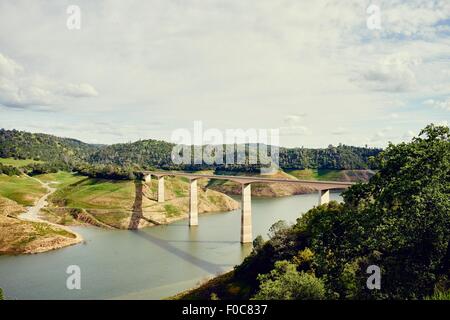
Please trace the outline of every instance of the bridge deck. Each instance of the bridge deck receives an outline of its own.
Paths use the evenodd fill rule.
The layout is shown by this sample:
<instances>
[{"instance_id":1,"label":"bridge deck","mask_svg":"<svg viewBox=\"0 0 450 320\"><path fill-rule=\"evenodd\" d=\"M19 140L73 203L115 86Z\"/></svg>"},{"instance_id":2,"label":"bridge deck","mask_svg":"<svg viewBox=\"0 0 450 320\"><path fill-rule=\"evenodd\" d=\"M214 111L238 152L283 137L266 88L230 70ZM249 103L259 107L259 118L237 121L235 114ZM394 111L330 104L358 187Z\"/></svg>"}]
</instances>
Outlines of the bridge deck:
<instances>
[{"instance_id":1,"label":"bridge deck","mask_svg":"<svg viewBox=\"0 0 450 320\"><path fill-rule=\"evenodd\" d=\"M228 180L243 184L248 183L278 183L299 184L312 187L318 190L345 189L349 187L355 183L351 182L324 181L308 180L294 180L274 178L268 178L248 176L215 175L203 174L187 173L183 172L163 171L144 171L143 174L151 174L158 177L163 176L177 176L186 177L192 179L200 179L202 178L209 179Z\"/></svg>"}]
</instances>

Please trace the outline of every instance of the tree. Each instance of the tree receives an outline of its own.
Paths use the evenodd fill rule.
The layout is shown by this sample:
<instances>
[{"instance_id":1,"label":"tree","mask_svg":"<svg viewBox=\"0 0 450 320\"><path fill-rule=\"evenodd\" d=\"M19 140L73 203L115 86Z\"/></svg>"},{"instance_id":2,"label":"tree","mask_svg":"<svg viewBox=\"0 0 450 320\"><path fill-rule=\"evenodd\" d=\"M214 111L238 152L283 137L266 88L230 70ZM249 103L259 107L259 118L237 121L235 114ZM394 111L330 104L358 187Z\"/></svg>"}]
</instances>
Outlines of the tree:
<instances>
[{"instance_id":1,"label":"tree","mask_svg":"<svg viewBox=\"0 0 450 320\"><path fill-rule=\"evenodd\" d=\"M366 245L372 252L376 251L380 253L378 263L382 266L384 291L390 298L420 298L432 293L436 283L450 271L450 137L449 127L429 125L410 143L392 144L378 156L377 160L380 170L366 186L365 197L356 198L358 205L367 215L367 219L376 223L370 223L367 232L372 235L367 238ZM353 197L351 189L344 197L346 200Z\"/></svg>"},{"instance_id":2,"label":"tree","mask_svg":"<svg viewBox=\"0 0 450 320\"><path fill-rule=\"evenodd\" d=\"M256 252L260 251L263 247L265 242L261 235L258 235L253 241L253 250Z\"/></svg>"},{"instance_id":3,"label":"tree","mask_svg":"<svg viewBox=\"0 0 450 320\"><path fill-rule=\"evenodd\" d=\"M276 262L275 269L268 274L259 275L258 279L260 282L260 289L253 299L258 300L317 300L324 299L325 295L325 290L323 282L312 274L297 271L296 265L284 260Z\"/></svg>"},{"instance_id":4,"label":"tree","mask_svg":"<svg viewBox=\"0 0 450 320\"><path fill-rule=\"evenodd\" d=\"M319 276L326 276L326 285L340 297L408 299L421 298L432 294L436 284L449 276L450 268L450 152L449 128L429 125L415 138L409 143L392 144L375 159L379 170L368 183L354 186L344 193L344 205L333 203L312 210L295 226L301 235L307 235L307 243L314 252ZM380 291L369 291L365 285L366 276L365 271L370 264L378 265L382 271L382 287Z\"/></svg>"}]
</instances>

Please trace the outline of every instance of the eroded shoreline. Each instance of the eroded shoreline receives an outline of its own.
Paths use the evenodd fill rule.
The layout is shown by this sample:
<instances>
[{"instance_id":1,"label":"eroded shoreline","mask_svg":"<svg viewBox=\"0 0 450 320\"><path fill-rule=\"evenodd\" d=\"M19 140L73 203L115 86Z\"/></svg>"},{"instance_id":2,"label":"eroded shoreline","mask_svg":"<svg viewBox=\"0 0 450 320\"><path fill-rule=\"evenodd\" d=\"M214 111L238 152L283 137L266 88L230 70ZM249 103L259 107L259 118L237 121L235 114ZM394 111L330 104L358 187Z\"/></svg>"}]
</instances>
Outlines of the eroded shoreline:
<instances>
[{"instance_id":1,"label":"eroded shoreline","mask_svg":"<svg viewBox=\"0 0 450 320\"><path fill-rule=\"evenodd\" d=\"M82 236L68 227L50 222L40 218L39 213L41 209L45 208L48 204L47 200L50 195L54 193L57 189L50 186L51 183L45 183L36 178L32 178L40 183L44 187L49 191L37 201L35 205L28 207L26 212L18 215L17 219L28 222L44 224L52 228L63 230L75 236L74 238L70 238L61 236L46 238L39 240L21 253L24 254L35 254L54 250L81 243L83 240Z\"/></svg>"}]
</instances>

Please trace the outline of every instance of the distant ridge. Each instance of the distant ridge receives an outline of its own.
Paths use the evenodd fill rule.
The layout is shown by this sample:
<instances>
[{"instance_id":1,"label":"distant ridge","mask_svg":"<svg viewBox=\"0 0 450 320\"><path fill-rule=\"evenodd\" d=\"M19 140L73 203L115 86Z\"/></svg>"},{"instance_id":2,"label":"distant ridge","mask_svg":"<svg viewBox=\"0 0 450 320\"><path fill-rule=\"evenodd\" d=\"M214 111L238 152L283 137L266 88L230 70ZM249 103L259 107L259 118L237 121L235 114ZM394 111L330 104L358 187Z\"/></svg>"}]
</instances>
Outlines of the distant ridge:
<instances>
[{"instance_id":1,"label":"distant ridge","mask_svg":"<svg viewBox=\"0 0 450 320\"><path fill-rule=\"evenodd\" d=\"M177 170L190 170L213 169L232 171L256 171L259 166L251 165L174 165L171 160L171 154L174 144L168 142L150 139L133 142L108 145L91 144L70 138L63 138L48 134L38 133L31 133L23 131L0 129L0 158L32 159L55 163L60 162L68 164L83 163L96 165L132 166L142 168L155 168ZM324 169L370 169L369 158L378 154L381 149L341 145L335 146L330 145L326 148L315 149L305 148L280 148L280 168L293 170L309 168ZM255 149L254 144L249 149Z\"/></svg>"}]
</instances>

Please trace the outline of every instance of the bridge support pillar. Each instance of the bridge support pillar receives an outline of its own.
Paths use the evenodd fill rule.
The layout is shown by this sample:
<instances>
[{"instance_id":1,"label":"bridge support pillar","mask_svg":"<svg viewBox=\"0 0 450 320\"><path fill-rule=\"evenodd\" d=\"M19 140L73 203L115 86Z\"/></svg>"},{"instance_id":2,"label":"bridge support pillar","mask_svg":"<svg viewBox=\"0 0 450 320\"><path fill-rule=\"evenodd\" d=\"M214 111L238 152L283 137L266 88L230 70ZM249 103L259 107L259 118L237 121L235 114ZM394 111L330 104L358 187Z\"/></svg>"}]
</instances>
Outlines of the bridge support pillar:
<instances>
[{"instance_id":1,"label":"bridge support pillar","mask_svg":"<svg viewBox=\"0 0 450 320\"><path fill-rule=\"evenodd\" d=\"M149 183L150 185L151 181L151 178L152 180L151 174L147 175L144 177L144 179L145 183Z\"/></svg>"},{"instance_id":2,"label":"bridge support pillar","mask_svg":"<svg viewBox=\"0 0 450 320\"><path fill-rule=\"evenodd\" d=\"M249 183L247 184L242 184L242 192L241 215L241 243L251 243L253 239L252 234L252 227L251 204L251 184Z\"/></svg>"},{"instance_id":3,"label":"bridge support pillar","mask_svg":"<svg viewBox=\"0 0 450 320\"><path fill-rule=\"evenodd\" d=\"M189 225L192 226L197 226L198 224L198 199L197 184L197 180L193 178L190 182L189 195L190 193L189 204Z\"/></svg>"},{"instance_id":4,"label":"bridge support pillar","mask_svg":"<svg viewBox=\"0 0 450 320\"><path fill-rule=\"evenodd\" d=\"M318 200L318 204L321 205L327 203L329 203L330 199L330 190L319 190L318 193L319 198Z\"/></svg>"},{"instance_id":5,"label":"bridge support pillar","mask_svg":"<svg viewBox=\"0 0 450 320\"><path fill-rule=\"evenodd\" d=\"M165 201L164 186L164 176L160 176L159 178L158 176L158 195L157 193L158 202L161 203Z\"/></svg>"}]
</instances>

